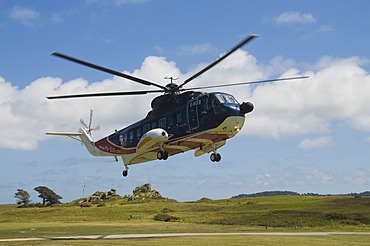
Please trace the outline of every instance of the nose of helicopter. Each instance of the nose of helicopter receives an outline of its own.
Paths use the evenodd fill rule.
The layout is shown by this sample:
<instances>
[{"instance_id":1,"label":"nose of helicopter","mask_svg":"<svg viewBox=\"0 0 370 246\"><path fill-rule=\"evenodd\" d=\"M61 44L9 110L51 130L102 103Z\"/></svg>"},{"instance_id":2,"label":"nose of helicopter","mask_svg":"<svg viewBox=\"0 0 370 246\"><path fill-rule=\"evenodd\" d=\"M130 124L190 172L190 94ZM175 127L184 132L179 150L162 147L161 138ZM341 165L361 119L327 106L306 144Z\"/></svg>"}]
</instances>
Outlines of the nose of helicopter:
<instances>
[{"instance_id":1,"label":"nose of helicopter","mask_svg":"<svg viewBox=\"0 0 370 246\"><path fill-rule=\"evenodd\" d=\"M254 108L254 105L250 102L243 102L240 106L240 112L244 114L252 112Z\"/></svg>"}]
</instances>

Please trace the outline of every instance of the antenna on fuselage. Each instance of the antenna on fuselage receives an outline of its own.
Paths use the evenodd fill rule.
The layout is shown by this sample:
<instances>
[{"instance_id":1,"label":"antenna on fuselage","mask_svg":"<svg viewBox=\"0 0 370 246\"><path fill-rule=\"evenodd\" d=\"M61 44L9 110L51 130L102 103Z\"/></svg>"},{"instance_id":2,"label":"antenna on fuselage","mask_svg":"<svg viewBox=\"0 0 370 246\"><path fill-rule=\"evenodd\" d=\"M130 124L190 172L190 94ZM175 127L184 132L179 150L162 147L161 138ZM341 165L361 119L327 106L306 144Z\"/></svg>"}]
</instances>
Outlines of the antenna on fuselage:
<instances>
[{"instance_id":1,"label":"antenna on fuselage","mask_svg":"<svg viewBox=\"0 0 370 246\"><path fill-rule=\"evenodd\" d=\"M167 76L163 78L165 79L169 79L171 83L172 85L174 80L178 80L180 78L173 78L172 76L170 77Z\"/></svg>"}]
</instances>

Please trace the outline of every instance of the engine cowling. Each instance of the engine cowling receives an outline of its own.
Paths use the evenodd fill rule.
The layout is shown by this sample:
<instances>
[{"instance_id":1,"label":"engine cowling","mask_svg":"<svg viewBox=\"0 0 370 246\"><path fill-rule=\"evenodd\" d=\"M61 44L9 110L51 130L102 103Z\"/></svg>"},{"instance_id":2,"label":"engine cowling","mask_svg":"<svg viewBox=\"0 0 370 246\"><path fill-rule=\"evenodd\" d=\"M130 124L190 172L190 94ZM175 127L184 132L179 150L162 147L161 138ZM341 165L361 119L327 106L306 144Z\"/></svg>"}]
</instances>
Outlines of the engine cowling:
<instances>
[{"instance_id":1,"label":"engine cowling","mask_svg":"<svg viewBox=\"0 0 370 246\"><path fill-rule=\"evenodd\" d=\"M252 112L254 108L254 105L250 102L243 102L240 106L240 112L244 114Z\"/></svg>"},{"instance_id":2,"label":"engine cowling","mask_svg":"<svg viewBox=\"0 0 370 246\"><path fill-rule=\"evenodd\" d=\"M149 131L144 134L139 141L139 142L136 148L137 153L142 153L156 146L159 146L159 144L168 141L168 134L165 130L160 128L156 128Z\"/></svg>"}]
</instances>

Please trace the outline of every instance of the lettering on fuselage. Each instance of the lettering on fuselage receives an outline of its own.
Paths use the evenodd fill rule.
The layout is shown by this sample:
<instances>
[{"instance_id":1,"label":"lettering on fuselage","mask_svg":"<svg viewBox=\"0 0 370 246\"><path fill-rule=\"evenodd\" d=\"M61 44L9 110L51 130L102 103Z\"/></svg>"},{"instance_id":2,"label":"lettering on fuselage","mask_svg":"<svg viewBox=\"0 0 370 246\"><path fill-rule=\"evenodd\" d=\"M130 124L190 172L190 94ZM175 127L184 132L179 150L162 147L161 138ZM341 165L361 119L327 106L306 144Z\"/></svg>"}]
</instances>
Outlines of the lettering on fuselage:
<instances>
[{"instance_id":1,"label":"lettering on fuselage","mask_svg":"<svg viewBox=\"0 0 370 246\"><path fill-rule=\"evenodd\" d=\"M197 100L190 102L190 103L189 107L193 107L199 105L201 105L201 100Z\"/></svg>"},{"instance_id":2,"label":"lettering on fuselage","mask_svg":"<svg viewBox=\"0 0 370 246\"><path fill-rule=\"evenodd\" d=\"M121 152L122 151L118 149L113 146L106 146L98 145L97 147L101 150L109 153L116 154L120 154Z\"/></svg>"}]
</instances>

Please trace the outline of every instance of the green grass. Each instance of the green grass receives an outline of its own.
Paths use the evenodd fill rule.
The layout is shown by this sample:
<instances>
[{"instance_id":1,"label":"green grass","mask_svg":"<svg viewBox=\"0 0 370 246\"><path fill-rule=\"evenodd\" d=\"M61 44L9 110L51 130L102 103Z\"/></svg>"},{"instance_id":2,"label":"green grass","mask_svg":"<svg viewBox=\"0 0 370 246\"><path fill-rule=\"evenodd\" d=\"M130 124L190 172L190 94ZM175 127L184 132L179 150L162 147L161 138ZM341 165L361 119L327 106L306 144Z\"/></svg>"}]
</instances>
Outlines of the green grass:
<instances>
[{"instance_id":1,"label":"green grass","mask_svg":"<svg viewBox=\"0 0 370 246\"><path fill-rule=\"evenodd\" d=\"M147 233L205 232L233 232L266 231L265 224L268 223L268 231L370 231L370 197L357 198L346 196L312 197L286 196L277 196L275 197L266 197L218 200L204 200L197 202L188 202L184 203L171 200L157 200L131 203L123 200L114 200L103 204L96 204L92 207L81 208L72 204L65 204L59 207L33 208L18 208L14 205L0 205L0 239L8 238L41 237L45 238L80 235L97 235ZM179 219L174 222L153 221L154 216L164 213ZM169 239L149 239L154 242ZM224 240L233 240L226 236ZM337 236L327 236L332 239ZM248 240L254 237L247 236ZM123 240L113 240L114 242Z\"/></svg>"}]
</instances>

